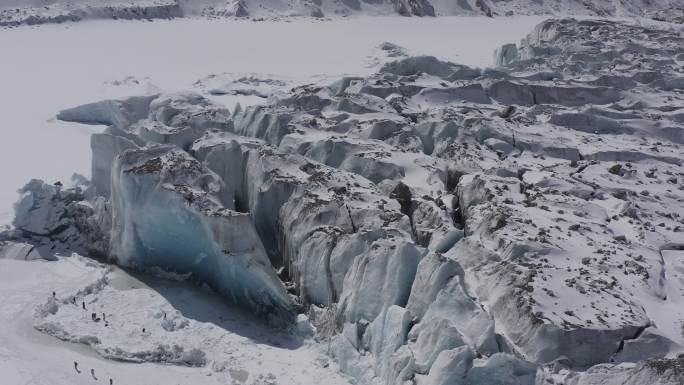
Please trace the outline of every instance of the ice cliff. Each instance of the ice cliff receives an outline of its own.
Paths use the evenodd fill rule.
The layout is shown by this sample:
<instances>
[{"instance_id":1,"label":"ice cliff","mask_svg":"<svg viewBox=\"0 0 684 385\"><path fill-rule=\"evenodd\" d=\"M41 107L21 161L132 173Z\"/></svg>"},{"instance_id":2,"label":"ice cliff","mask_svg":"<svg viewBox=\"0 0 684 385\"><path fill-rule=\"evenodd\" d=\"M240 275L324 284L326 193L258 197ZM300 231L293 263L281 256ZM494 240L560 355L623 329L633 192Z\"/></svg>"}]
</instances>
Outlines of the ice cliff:
<instances>
[{"instance_id":1,"label":"ice cliff","mask_svg":"<svg viewBox=\"0 0 684 385\"><path fill-rule=\"evenodd\" d=\"M60 112L62 120L109 124L104 133L93 135L93 180L74 187L51 186L35 180L23 187L13 231L4 234L0 253L20 242L49 250L72 250L105 256L125 266L156 266L188 274L255 312L293 316L305 312L343 371L363 383L406 384L681 384L684 377L684 221L684 153L684 40L678 31L607 21L565 19L544 21L521 43L504 46L494 55L499 67L479 70L429 57L412 57L390 63L368 78L346 77L329 86L303 85L265 105L231 112L197 94L182 93L95 103Z\"/></svg>"}]
</instances>

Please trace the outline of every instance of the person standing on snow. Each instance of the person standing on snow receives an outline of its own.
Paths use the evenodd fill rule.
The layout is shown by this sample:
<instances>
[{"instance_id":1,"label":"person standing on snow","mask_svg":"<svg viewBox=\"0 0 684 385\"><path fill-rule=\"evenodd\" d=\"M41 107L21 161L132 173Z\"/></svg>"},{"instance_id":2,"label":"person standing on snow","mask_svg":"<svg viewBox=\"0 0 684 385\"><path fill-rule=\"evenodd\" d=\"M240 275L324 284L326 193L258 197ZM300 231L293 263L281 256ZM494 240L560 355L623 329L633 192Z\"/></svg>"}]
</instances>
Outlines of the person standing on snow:
<instances>
[{"instance_id":1,"label":"person standing on snow","mask_svg":"<svg viewBox=\"0 0 684 385\"><path fill-rule=\"evenodd\" d=\"M80 374L80 372L78 368L78 364L75 360L74 362L74 367L76 372Z\"/></svg>"}]
</instances>

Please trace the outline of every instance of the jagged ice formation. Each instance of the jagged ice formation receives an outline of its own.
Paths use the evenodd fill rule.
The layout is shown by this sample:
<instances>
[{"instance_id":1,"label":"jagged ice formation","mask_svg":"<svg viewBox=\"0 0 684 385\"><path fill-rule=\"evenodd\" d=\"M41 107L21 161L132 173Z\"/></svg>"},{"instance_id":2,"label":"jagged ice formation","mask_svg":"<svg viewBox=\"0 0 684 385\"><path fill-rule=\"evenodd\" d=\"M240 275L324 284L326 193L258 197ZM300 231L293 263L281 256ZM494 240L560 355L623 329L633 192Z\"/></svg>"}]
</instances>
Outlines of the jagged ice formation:
<instances>
[{"instance_id":1,"label":"jagged ice formation","mask_svg":"<svg viewBox=\"0 0 684 385\"><path fill-rule=\"evenodd\" d=\"M563 19L543 22L519 44L503 46L495 55L496 68L479 70L429 57L412 57L390 63L368 78L346 77L329 86L302 86L268 104L231 112L193 93L177 93L98 102L60 112L60 119L110 125L103 133L93 135L93 180L68 189L33 181L24 187L13 230L4 234L0 253L21 249L24 259L36 251L70 250L106 256L125 266L157 266L188 274L257 313L293 316L305 311L344 372L364 383L469 384L601 383L678 384L682 379L684 299L684 178L682 145L684 141L684 39L679 32L608 21Z\"/></svg>"}]
</instances>

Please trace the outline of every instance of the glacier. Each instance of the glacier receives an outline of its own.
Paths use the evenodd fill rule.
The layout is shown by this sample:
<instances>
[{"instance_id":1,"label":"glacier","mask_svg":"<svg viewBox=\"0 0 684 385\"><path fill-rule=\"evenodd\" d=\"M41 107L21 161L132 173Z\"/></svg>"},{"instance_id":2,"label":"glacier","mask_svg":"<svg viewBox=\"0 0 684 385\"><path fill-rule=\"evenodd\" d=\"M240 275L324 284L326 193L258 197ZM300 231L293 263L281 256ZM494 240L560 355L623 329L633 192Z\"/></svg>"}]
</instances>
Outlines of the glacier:
<instances>
[{"instance_id":1,"label":"glacier","mask_svg":"<svg viewBox=\"0 0 684 385\"><path fill-rule=\"evenodd\" d=\"M0 234L0 255L15 253L26 259L36 250L96 255L126 267L157 268L190 276L250 311L328 343L328 352L344 373L361 383L404 384L601 384L606 383L681 384L684 347L681 255L684 243L682 217L684 116L682 35L676 29L607 20L550 19L540 24L518 44L508 44L494 53L495 68L476 69L426 56L402 57L366 77L345 77L330 85L302 85L268 99L268 104L229 109L197 93L179 92L92 103L59 112L60 119L87 124L106 124L110 127L92 136L92 181L77 177L65 187L33 180L22 189L13 229Z\"/></svg>"}]
</instances>

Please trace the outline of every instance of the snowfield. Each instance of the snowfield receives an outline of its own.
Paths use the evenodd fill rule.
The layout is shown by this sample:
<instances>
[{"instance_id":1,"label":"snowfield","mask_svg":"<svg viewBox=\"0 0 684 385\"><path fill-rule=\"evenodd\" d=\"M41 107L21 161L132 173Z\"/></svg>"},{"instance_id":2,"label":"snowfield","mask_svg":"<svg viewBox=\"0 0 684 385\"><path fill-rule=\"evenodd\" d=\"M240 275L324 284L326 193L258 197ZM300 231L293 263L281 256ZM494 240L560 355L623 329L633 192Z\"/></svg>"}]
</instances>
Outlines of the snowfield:
<instances>
[{"instance_id":1,"label":"snowfield","mask_svg":"<svg viewBox=\"0 0 684 385\"><path fill-rule=\"evenodd\" d=\"M540 21L522 38L499 35L498 20L376 18L328 21L262 22L191 20L145 24L107 23L118 34L103 45L101 39L113 33L89 23L53 28L57 32L96 43L87 55L102 53L100 70L64 59L65 72L83 84L84 73L95 73L98 83L69 88L74 93L61 99L54 88L41 94L45 103L21 103L9 122L36 123L34 133L12 129L9 154L28 161L15 176L55 174L62 183L33 178L20 189L11 226L0 233L0 289L8 293L0 365L17 381L39 383L116 379L114 383L355 384L400 385L683 385L684 377L684 28L678 24L638 20L560 18ZM36 149L30 135L58 127L80 133L65 136L47 159L16 148ZM70 150L81 174L67 179L58 153ZM90 133L90 158L69 138ZM462 48L442 45L451 30L464 35ZM7 32L36 37L54 27L20 28ZM396 2L424 12L427 2ZM535 19L516 19L509 32ZM21 92L21 75L7 78ZM30 114L35 104L48 118ZM46 78L52 87L69 80ZM121 55L122 40L133 54ZM50 362L38 370L32 362Z\"/></svg>"},{"instance_id":2,"label":"snowfield","mask_svg":"<svg viewBox=\"0 0 684 385\"><path fill-rule=\"evenodd\" d=\"M236 383L265 384L303 384L311 381L340 385L349 383L334 371L335 366L318 347L302 339L263 327L262 321L226 304L214 295L194 286L171 280L146 276L141 280L120 269L112 268L78 256L62 258L56 262L0 260L0 289L3 294L3 311L0 316L7 329L0 336L0 371L6 384L93 384L90 370L94 369L98 383L107 383L111 377L115 384L216 384ZM93 322L90 316L94 311L100 319L106 313L106 321ZM92 345L96 342L98 355L81 344ZM79 374L74 368L74 361L78 362ZM51 296L51 290L57 292L54 300ZM81 309L82 302L86 303L87 310ZM62 342L40 331L68 342ZM76 304L71 303L73 297L78 299Z\"/></svg>"}]
</instances>

